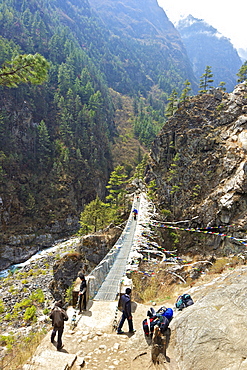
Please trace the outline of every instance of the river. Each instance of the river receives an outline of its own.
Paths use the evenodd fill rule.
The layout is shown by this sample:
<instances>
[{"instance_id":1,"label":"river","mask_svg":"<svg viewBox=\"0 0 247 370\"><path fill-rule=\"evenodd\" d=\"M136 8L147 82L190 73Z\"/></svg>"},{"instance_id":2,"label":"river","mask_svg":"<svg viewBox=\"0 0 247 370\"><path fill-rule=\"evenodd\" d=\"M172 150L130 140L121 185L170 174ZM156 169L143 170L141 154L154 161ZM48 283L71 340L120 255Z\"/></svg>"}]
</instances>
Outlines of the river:
<instances>
[{"instance_id":1,"label":"river","mask_svg":"<svg viewBox=\"0 0 247 370\"><path fill-rule=\"evenodd\" d=\"M11 265L11 266L4 270L0 270L0 278L4 278L8 276L10 274L8 273L13 273L14 271L23 267L40 258L45 257L50 253L55 251L60 248L63 247L69 243L74 242L75 238L71 238L67 240L64 239L56 241L52 246L41 250L25 261L21 263Z\"/></svg>"}]
</instances>

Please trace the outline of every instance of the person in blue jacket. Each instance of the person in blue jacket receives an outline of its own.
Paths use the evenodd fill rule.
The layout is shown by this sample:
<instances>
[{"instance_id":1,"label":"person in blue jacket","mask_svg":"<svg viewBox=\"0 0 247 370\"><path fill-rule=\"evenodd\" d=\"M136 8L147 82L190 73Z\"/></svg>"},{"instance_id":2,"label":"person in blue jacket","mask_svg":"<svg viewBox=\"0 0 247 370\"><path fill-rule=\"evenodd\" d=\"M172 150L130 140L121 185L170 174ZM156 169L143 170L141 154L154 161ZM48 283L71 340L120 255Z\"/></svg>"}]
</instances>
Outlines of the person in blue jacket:
<instances>
[{"instance_id":1,"label":"person in blue jacket","mask_svg":"<svg viewBox=\"0 0 247 370\"><path fill-rule=\"evenodd\" d=\"M122 316L119 325L117 329L117 334L123 334L122 328L125 321L127 318L129 329L129 333L133 333L137 330L134 330L133 325L133 323L131 311L131 298L130 300L131 289L129 288L127 288L124 295L122 295L121 300L122 312Z\"/></svg>"},{"instance_id":2,"label":"person in blue jacket","mask_svg":"<svg viewBox=\"0 0 247 370\"><path fill-rule=\"evenodd\" d=\"M138 211L135 207L133 210L134 221L135 219L136 221L136 217L138 213Z\"/></svg>"}]
</instances>

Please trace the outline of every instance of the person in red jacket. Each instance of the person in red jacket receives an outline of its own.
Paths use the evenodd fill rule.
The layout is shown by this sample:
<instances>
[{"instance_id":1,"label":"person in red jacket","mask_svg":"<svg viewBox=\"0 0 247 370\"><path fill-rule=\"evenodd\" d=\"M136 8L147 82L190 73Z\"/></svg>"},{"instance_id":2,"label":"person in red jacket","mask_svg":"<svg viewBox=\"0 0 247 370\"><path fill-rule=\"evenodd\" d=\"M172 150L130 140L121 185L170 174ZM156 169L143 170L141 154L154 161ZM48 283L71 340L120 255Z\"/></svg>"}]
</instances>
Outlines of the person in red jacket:
<instances>
[{"instance_id":1,"label":"person in red jacket","mask_svg":"<svg viewBox=\"0 0 247 370\"><path fill-rule=\"evenodd\" d=\"M66 312L62 307L62 305L61 301L57 301L59 302L55 302L54 308L52 310L49 317L52 321L53 330L52 331L51 338L51 342L54 343L54 340L57 332L58 335L57 342L57 349L58 351L63 347L62 342L62 336L64 329L64 321L68 321L68 316Z\"/></svg>"}]
</instances>

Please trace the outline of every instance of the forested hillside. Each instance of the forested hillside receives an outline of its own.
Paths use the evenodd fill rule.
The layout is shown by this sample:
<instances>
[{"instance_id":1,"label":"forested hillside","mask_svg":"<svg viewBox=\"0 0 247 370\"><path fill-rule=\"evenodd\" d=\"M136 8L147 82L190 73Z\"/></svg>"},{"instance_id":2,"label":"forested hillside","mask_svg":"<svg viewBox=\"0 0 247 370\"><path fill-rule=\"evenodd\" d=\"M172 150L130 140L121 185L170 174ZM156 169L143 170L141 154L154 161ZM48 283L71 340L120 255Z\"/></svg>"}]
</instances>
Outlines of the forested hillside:
<instances>
[{"instance_id":1,"label":"forested hillside","mask_svg":"<svg viewBox=\"0 0 247 370\"><path fill-rule=\"evenodd\" d=\"M45 56L50 63L49 81L42 86L21 86L17 89L1 88L1 166L2 226L5 231L11 226L23 228L22 217L26 217L25 226L33 231L53 223L53 221L71 216L70 224L85 202L95 197L96 193L102 194L102 190L112 168L109 141L114 132L113 109L107 86L101 73L83 49L83 42L94 34L103 38L93 20L89 22L90 12L87 2L79 1L80 8L76 9L64 2L36 1L3 1L1 5L1 63L17 53L39 53ZM33 224L31 220L35 220L35 229Z\"/></svg>"},{"instance_id":2,"label":"forested hillside","mask_svg":"<svg viewBox=\"0 0 247 370\"><path fill-rule=\"evenodd\" d=\"M32 236L25 239L25 244L33 240L33 236L44 230L51 231L57 235L77 229L79 215L85 204L95 198L97 194L103 199L105 192L105 186L113 169L112 149L119 134L115 111L121 108L121 94L128 95L132 101L129 106L130 116L136 137L147 148L165 121L164 112L168 97L174 87L182 88L185 78L193 77L177 33L170 34L170 30L175 30L162 10L160 21L168 22L168 33L164 36L166 26L160 28L158 37L163 41L157 43L157 36L147 29L145 37L147 41L115 34L91 8L87 0L64 1L60 0L3 0L0 5L0 64L18 54L39 53L47 59L50 65L49 72L49 79L44 85L21 85L17 88L1 88L0 104L1 166L1 226L6 238L12 233L27 233ZM130 164L136 165L141 158L140 151L136 149L136 155L130 157ZM120 95L118 100L113 102L109 87ZM155 1L153 5L160 13L160 9ZM114 150L115 158L122 157Z\"/></svg>"},{"instance_id":3,"label":"forested hillside","mask_svg":"<svg viewBox=\"0 0 247 370\"><path fill-rule=\"evenodd\" d=\"M120 86L112 85L111 86L121 92L129 92L129 84L135 92L141 92L145 95L155 83L166 93L170 94L174 88L181 92L183 83L187 78L191 83L195 92L196 90L196 84L192 69L184 46L177 30L167 17L163 9L159 7L156 0L149 0L145 1L145 7L142 0L108 0L103 2L100 0L90 0L88 1L111 33L110 43L112 52L117 55L125 73L120 77L123 84L128 83L127 91ZM111 78L108 83L112 84ZM125 77L127 72L128 80Z\"/></svg>"}]
</instances>

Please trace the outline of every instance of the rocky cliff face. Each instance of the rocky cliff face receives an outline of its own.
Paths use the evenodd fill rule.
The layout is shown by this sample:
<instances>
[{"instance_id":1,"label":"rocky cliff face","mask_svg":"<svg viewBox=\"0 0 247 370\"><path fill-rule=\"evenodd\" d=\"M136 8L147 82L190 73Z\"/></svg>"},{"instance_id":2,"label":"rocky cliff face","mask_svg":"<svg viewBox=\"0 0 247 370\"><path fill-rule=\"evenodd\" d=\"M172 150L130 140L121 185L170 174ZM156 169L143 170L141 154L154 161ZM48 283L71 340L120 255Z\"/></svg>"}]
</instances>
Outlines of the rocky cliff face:
<instances>
[{"instance_id":1,"label":"rocky cliff face","mask_svg":"<svg viewBox=\"0 0 247 370\"><path fill-rule=\"evenodd\" d=\"M247 125L247 84L238 84L232 94L228 94L216 89L207 94L192 97L184 106L180 106L178 110L163 128L159 136L155 141L151 153L151 164L147 174L147 182L155 179L158 189L158 200L160 209L171 211L170 220L177 221L193 219L188 225L199 228L229 226L228 233L234 237L245 239L247 227L246 204L247 179L246 175ZM207 250L222 251L226 253L245 249L245 245L223 237L212 237L200 242L190 235L183 233L181 249L188 248L192 251L196 250L198 245L207 244Z\"/></svg>"}]
</instances>

